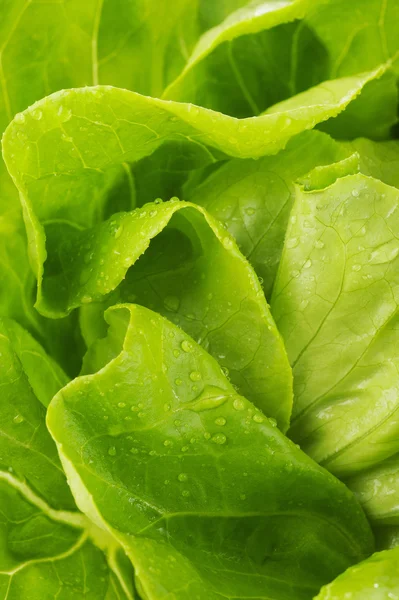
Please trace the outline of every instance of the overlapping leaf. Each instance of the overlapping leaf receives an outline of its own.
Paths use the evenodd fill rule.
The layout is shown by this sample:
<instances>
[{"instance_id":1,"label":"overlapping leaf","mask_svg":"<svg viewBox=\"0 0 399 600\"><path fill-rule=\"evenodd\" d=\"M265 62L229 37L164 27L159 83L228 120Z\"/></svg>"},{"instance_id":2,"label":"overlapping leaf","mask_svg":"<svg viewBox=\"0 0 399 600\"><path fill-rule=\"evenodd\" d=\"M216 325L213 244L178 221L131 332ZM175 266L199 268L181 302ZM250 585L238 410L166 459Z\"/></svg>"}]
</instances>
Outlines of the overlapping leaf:
<instances>
[{"instance_id":1,"label":"overlapping leaf","mask_svg":"<svg viewBox=\"0 0 399 600\"><path fill-rule=\"evenodd\" d=\"M67 378L33 338L12 320L0 320L0 348L2 363L1 376L0 435L0 593L2 598L16 600L29 597L33 600L54 597L66 599L80 597L109 600L133 597L132 583L121 574L118 545L109 536L97 531L77 509L62 469L55 444L45 425L46 407L56 391L67 382ZM110 554L109 564L104 550Z\"/></svg>"},{"instance_id":2,"label":"overlapping leaf","mask_svg":"<svg viewBox=\"0 0 399 600\"><path fill-rule=\"evenodd\" d=\"M121 305L108 309L109 335L92 345L85 360L85 375L76 379L55 396L49 408L47 423L57 443L70 484L81 509L95 522L108 529L122 544L135 566L140 588L147 599L173 597L177 600L234 597L308 599L322 583L370 550L368 527L356 502L344 485L315 464L282 435L279 430L232 387L215 361L179 328L157 314L136 305Z\"/></svg>"}]
</instances>

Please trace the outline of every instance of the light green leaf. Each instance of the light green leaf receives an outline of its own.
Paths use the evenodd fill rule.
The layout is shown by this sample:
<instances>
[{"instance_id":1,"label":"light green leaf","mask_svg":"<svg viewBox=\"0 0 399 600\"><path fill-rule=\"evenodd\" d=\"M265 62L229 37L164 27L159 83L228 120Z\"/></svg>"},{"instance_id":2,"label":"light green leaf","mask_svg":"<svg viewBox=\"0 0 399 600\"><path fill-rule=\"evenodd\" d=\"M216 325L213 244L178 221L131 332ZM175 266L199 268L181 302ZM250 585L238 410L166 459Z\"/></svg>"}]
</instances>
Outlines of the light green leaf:
<instances>
[{"instance_id":1,"label":"light green leaf","mask_svg":"<svg viewBox=\"0 0 399 600\"><path fill-rule=\"evenodd\" d=\"M51 239L47 230L48 249L59 261L52 261L51 270L44 273L41 308L56 315L84 304L81 321L83 334L88 343L105 334L104 308L117 302L134 300L170 318L192 336L218 360L240 391L248 397L269 416L275 418L283 431L288 428L292 402L292 376L283 344L269 311L260 285L253 270L241 254L233 240L223 228L201 208L192 204L172 200L162 204L149 204L131 213L119 213L101 225L71 236L68 230L59 229L55 237L63 239L63 247L50 246Z\"/></svg>"},{"instance_id":2,"label":"light green leaf","mask_svg":"<svg viewBox=\"0 0 399 600\"><path fill-rule=\"evenodd\" d=\"M258 275L262 278L266 297L270 295L280 258L289 217L295 195L294 182L317 165L326 164L330 168L331 163L346 156L347 151L329 137L319 132L314 131L305 133L293 139L284 150L275 156L265 157L258 161L233 159L210 175L202 184L195 183L185 187L185 198L204 207L227 227L228 231L234 236L241 250L251 263Z\"/></svg>"},{"instance_id":3,"label":"light green leaf","mask_svg":"<svg viewBox=\"0 0 399 600\"><path fill-rule=\"evenodd\" d=\"M162 317L140 306L121 305L108 309L109 335L94 344L86 358L86 375L75 379L56 395L48 410L47 423L55 439L78 505L97 524L107 528L120 541L135 565L140 589L148 600L173 597L177 600L233 597L290 600L308 599L327 580L370 551L370 540L366 520L347 488L313 462L281 434L278 429L233 388L212 358L180 329Z\"/></svg>"},{"instance_id":4,"label":"light green leaf","mask_svg":"<svg viewBox=\"0 0 399 600\"><path fill-rule=\"evenodd\" d=\"M154 152L167 140L182 140L191 145L213 153L215 148L225 153L245 158L275 153L287 143L291 137L338 113L359 93L364 84L382 73L382 68L375 72L347 79L332 81L298 96L284 107L276 107L275 112L261 117L239 120L194 106L169 102L141 96L127 91L104 87L68 91L56 94L42 101L16 117L5 133L3 140L4 155L10 171L21 194L27 228L31 262L36 276L40 282L45 254L42 226L46 223L57 230L57 224L76 229L87 227L102 219L109 208L108 200L113 198L112 191L122 176L126 177L127 161L136 161ZM86 201L88 194L92 202Z\"/></svg>"},{"instance_id":5,"label":"light green leaf","mask_svg":"<svg viewBox=\"0 0 399 600\"><path fill-rule=\"evenodd\" d=\"M399 495L399 456L395 455L372 468L353 477L348 480L347 484L357 496L369 518L375 525L399 525L399 505L398 501Z\"/></svg>"},{"instance_id":6,"label":"light green leaf","mask_svg":"<svg viewBox=\"0 0 399 600\"><path fill-rule=\"evenodd\" d=\"M200 38L183 70L164 92L164 98L198 104L237 117L246 117L256 115L275 103L285 98L322 81L326 58L321 45L310 31L306 30L307 38L304 46L308 52L310 45L314 51L312 68L302 69L306 83L297 88L291 62L297 47L298 22L291 23L304 16L310 4L309 0L286 0L268 1L256 0L232 13L220 24L206 32ZM301 47L296 59L300 62L307 59Z\"/></svg>"},{"instance_id":7,"label":"light green leaf","mask_svg":"<svg viewBox=\"0 0 399 600\"><path fill-rule=\"evenodd\" d=\"M398 96L396 83L399 45L397 38L399 12L395 0L353 0L350 5L344 0L329 2L298 0L263 1L259 0L247 4L229 15L224 21L205 33L199 40L183 70L165 91L164 98L194 103L238 117L245 117L259 114L269 106L324 81L355 74L378 66L390 59L395 60L396 72L387 73L382 79L367 86L359 99L335 121L326 124L326 130L345 138L366 135L376 138L386 138L397 119L396 111Z\"/></svg>"},{"instance_id":8,"label":"light green leaf","mask_svg":"<svg viewBox=\"0 0 399 600\"><path fill-rule=\"evenodd\" d=\"M396 416L398 395L398 321L397 308L399 296L398 261L399 252L397 207L399 198L398 190L364 175L358 174L342 178L326 189L308 192L299 188L288 228L282 257L271 302L272 312L284 339L294 375L294 407L290 435L317 461L339 476L348 476L380 462L398 451L398 424Z\"/></svg>"},{"instance_id":9,"label":"light green leaf","mask_svg":"<svg viewBox=\"0 0 399 600\"><path fill-rule=\"evenodd\" d=\"M323 588L315 600L345 600L349 599L354 600L399 600L399 548L396 548L375 554L370 558L356 566L352 567L342 574L332 583Z\"/></svg>"}]
</instances>

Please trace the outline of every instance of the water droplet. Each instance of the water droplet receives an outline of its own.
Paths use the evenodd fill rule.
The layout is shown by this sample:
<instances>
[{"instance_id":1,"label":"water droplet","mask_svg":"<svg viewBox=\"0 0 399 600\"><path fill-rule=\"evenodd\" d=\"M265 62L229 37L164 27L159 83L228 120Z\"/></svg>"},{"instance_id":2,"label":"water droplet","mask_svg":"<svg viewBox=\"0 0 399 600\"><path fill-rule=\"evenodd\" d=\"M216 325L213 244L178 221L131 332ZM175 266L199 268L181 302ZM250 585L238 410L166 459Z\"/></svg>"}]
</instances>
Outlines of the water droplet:
<instances>
[{"instance_id":1,"label":"water droplet","mask_svg":"<svg viewBox=\"0 0 399 600\"><path fill-rule=\"evenodd\" d=\"M14 118L15 122L20 123L22 123L21 124L25 122L25 115L22 113L17 113Z\"/></svg>"},{"instance_id":2,"label":"water droplet","mask_svg":"<svg viewBox=\"0 0 399 600\"><path fill-rule=\"evenodd\" d=\"M303 268L306 269L310 268L312 265L312 261L309 259L304 263Z\"/></svg>"},{"instance_id":3,"label":"water droplet","mask_svg":"<svg viewBox=\"0 0 399 600\"><path fill-rule=\"evenodd\" d=\"M130 451L130 453L134 454L138 454L139 450L136 448L131 448Z\"/></svg>"},{"instance_id":4,"label":"water droplet","mask_svg":"<svg viewBox=\"0 0 399 600\"><path fill-rule=\"evenodd\" d=\"M220 426L224 426L226 423L226 419L222 417L219 417L215 419L215 424Z\"/></svg>"},{"instance_id":5,"label":"water droplet","mask_svg":"<svg viewBox=\"0 0 399 600\"><path fill-rule=\"evenodd\" d=\"M209 440L211 438L211 434L209 432L205 432L204 434L204 438L207 440Z\"/></svg>"},{"instance_id":6,"label":"water droplet","mask_svg":"<svg viewBox=\"0 0 399 600\"><path fill-rule=\"evenodd\" d=\"M108 449L108 454L111 456L115 456L116 454L116 448L113 446Z\"/></svg>"},{"instance_id":7,"label":"water droplet","mask_svg":"<svg viewBox=\"0 0 399 600\"><path fill-rule=\"evenodd\" d=\"M138 407L134 405L132 405L130 410L133 412L137 412L138 411Z\"/></svg>"},{"instance_id":8,"label":"water droplet","mask_svg":"<svg viewBox=\"0 0 399 600\"><path fill-rule=\"evenodd\" d=\"M43 116L43 114L41 110L39 109L33 109L31 113L32 117L36 120L41 120Z\"/></svg>"},{"instance_id":9,"label":"water droplet","mask_svg":"<svg viewBox=\"0 0 399 600\"><path fill-rule=\"evenodd\" d=\"M174 422L174 424L176 427L180 427L182 425L182 421L178 419L177 418Z\"/></svg>"},{"instance_id":10,"label":"water droplet","mask_svg":"<svg viewBox=\"0 0 399 600\"><path fill-rule=\"evenodd\" d=\"M351 193L353 197L358 197L359 195L359 191L355 189L353 189Z\"/></svg>"},{"instance_id":11,"label":"water droplet","mask_svg":"<svg viewBox=\"0 0 399 600\"><path fill-rule=\"evenodd\" d=\"M227 377L229 377L229 369L227 367L223 366L221 368L222 373Z\"/></svg>"},{"instance_id":12,"label":"water droplet","mask_svg":"<svg viewBox=\"0 0 399 600\"><path fill-rule=\"evenodd\" d=\"M88 295L83 295L85 296L81 297L81 303L86 304L91 303L93 299L92 297Z\"/></svg>"},{"instance_id":13,"label":"water droplet","mask_svg":"<svg viewBox=\"0 0 399 600\"><path fill-rule=\"evenodd\" d=\"M169 447L173 445L173 443L169 440L165 440L163 444L164 444L165 447Z\"/></svg>"},{"instance_id":14,"label":"water droplet","mask_svg":"<svg viewBox=\"0 0 399 600\"><path fill-rule=\"evenodd\" d=\"M246 500L246 495L245 494L241 494L240 497L241 500Z\"/></svg>"},{"instance_id":15,"label":"water droplet","mask_svg":"<svg viewBox=\"0 0 399 600\"><path fill-rule=\"evenodd\" d=\"M177 309L178 311L180 305L180 301L178 297L171 295L169 295L164 298L164 307L168 310L172 312L177 312Z\"/></svg>"},{"instance_id":16,"label":"water droplet","mask_svg":"<svg viewBox=\"0 0 399 600\"><path fill-rule=\"evenodd\" d=\"M359 264L355 264L352 266L352 270L357 272L361 270L361 265Z\"/></svg>"},{"instance_id":17,"label":"water droplet","mask_svg":"<svg viewBox=\"0 0 399 600\"><path fill-rule=\"evenodd\" d=\"M126 405L127 404L123 402L119 402L118 405L119 408L124 408Z\"/></svg>"},{"instance_id":18,"label":"water droplet","mask_svg":"<svg viewBox=\"0 0 399 600\"><path fill-rule=\"evenodd\" d=\"M254 414L252 418L254 422L258 423L262 423L264 422L264 418L259 414Z\"/></svg>"},{"instance_id":19,"label":"water droplet","mask_svg":"<svg viewBox=\"0 0 399 600\"><path fill-rule=\"evenodd\" d=\"M190 379L193 381L197 381L201 380L201 376L200 372L196 371L194 371L190 373Z\"/></svg>"},{"instance_id":20,"label":"water droplet","mask_svg":"<svg viewBox=\"0 0 399 600\"><path fill-rule=\"evenodd\" d=\"M184 352L188 353L192 352L194 348L193 343L187 340L184 340L181 344L181 346Z\"/></svg>"},{"instance_id":21,"label":"water droplet","mask_svg":"<svg viewBox=\"0 0 399 600\"><path fill-rule=\"evenodd\" d=\"M248 216L251 216L255 214L255 212L256 212L254 208L250 207L246 209L245 212Z\"/></svg>"},{"instance_id":22,"label":"water droplet","mask_svg":"<svg viewBox=\"0 0 399 600\"><path fill-rule=\"evenodd\" d=\"M245 406L245 404L243 400L239 398L236 398L233 402L233 408L238 411L240 411L244 410Z\"/></svg>"},{"instance_id":23,"label":"water droplet","mask_svg":"<svg viewBox=\"0 0 399 600\"><path fill-rule=\"evenodd\" d=\"M177 349L175 349L174 348L173 353L176 358L180 356L181 352Z\"/></svg>"},{"instance_id":24,"label":"water droplet","mask_svg":"<svg viewBox=\"0 0 399 600\"><path fill-rule=\"evenodd\" d=\"M143 418L145 415L145 413L143 412L139 412L138 415L139 418Z\"/></svg>"},{"instance_id":25,"label":"water droplet","mask_svg":"<svg viewBox=\"0 0 399 600\"><path fill-rule=\"evenodd\" d=\"M176 378L175 381L175 385L180 386L182 384L182 380L180 378Z\"/></svg>"},{"instance_id":26,"label":"water droplet","mask_svg":"<svg viewBox=\"0 0 399 600\"><path fill-rule=\"evenodd\" d=\"M271 426L273 427L277 427L277 423L276 419L275 419L271 417L269 418L268 419L268 420Z\"/></svg>"},{"instance_id":27,"label":"water droplet","mask_svg":"<svg viewBox=\"0 0 399 600\"><path fill-rule=\"evenodd\" d=\"M190 492L187 490L183 490L182 492L182 496L184 497L188 497L190 496Z\"/></svg>"},{"instance_id":28,"label":"water droplet","mask_svg":"<svg viewBox=\"0 0 399 600\"><path fill-rule=\"evenodd\" d=\"M299 241L297 237L293 237L286 240L286 244L287 248L291 249L297 247L299 243Z\"/></svg>"},{"instance_id":29,"label":"water droplet","mask_svg":"<svg viewBox=\"0 0 399 600\"><path fill-rule=\"evenodd\" d=\"M149 453L150 456L154 456L156 455L156 451L155 450L151 450Z\"/></svg>"},{"instance_id":30,"label":"water droplet","mask_svg":"<svg viewBox=\"0 0 399 600\"><path fill-rule=\"evenodd\" d=\"M15 416L13 420L15 422L13 423L19 424L23 422L24 420L23 416L19 414Z\"/></svg>"},{"instance_id":31,"label":"water droplet","mask_svg":"<svg viewBox=\"0 0 399 600\"><path fill-rule=\"evenodd\" d=\"M183 446L181 449L182 452L187 452L189 449L189 447L187 446Z\"/></svg>"},{"instance_id":32,"label":"water droplet","mask_svg":"<svg viewBox=\"0 0 399 600\"><path fill-rule=\"evenodd\" d=\"M226 441L227 440L226 436L222 433L218 433L212 436L212 441L217 444L219 445L223 445Z\"/></svg>"},{"instance_id":33,"label":"water droplet","mask_svg":"<svg viewBox=\"0 0 399 600\"><path fill-rule=\"evenodd\" d=\"M165 403L164 406L164 411L167 412L171 410L171 405L167 403Z\"/></svg>"},{"instance_id":34,"label":"water droplet","mask_svg":"<svg viewBox=\"0 0 399 600\"><path fill-rule=\"evenodd\" d=\"M120 224L114 232L114 238L117 239L120 237L123 231L123 224Z\"/></svg>"},{"instance_id":35,"label":"water droplet","mask_svg":"<svg viewBox=\"0 0 399 600\"><path fill-rule=\"evenodd\" d=\"M297 220L297 216L293 215L290 218L290 223L292 224L296 224Z\"/></svg>"},{"instance_id":36,"label":"water droplet","mask_svg":"<svg viewBox=\"0 0 399 600\"><path fill-rule=\"evenodd\" d=\"M231 249L233 246L233 241L231 237L227 236L225 236L222 241L224 248L229 249Z\"/></svg>"},{"instance_id":37,"label":"water droplet","mask_svg":"<svg viewBox=\"0 0 399 600\"><path fill-rule=\"evenodd\" d=\"M316 240L315 243L315 247L319 249L324 248L325 243L320 240Z\"/></svg>"}]
</instances>

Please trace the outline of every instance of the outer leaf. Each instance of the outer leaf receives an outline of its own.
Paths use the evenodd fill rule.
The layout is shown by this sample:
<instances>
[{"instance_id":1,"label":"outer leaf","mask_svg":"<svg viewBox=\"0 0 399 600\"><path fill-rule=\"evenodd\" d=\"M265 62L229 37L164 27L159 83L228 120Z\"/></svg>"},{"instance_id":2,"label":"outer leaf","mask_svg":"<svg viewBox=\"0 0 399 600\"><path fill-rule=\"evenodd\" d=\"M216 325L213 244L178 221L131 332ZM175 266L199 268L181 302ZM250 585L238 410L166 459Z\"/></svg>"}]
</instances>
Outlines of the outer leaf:
<instances>
[{"instance_id":1,"label":"outer leaf","mask_svg":"<svg viewBox=\"0 0 399 600\"><path fill-rule=\"evenodd\" d=\"M0 320L1 366L1 421L0 454L1 468L6 471L9 467L14 472L46 500L56 508L73 508L74 504L58 459L56 448L45 426L45 407L50 401L53 395L67 382L67 378L27 333L14 322L6 320Z\"/></svg>"},{"instance_id":2,"label":"outer leaf","mask_svg":"<svg viewBox=\"0 0 399 600\"><path fill-rule=\"evenodd\" d=\"M303 454L248 402L237 394L214 360L174 325L147 309L132 304L108 309L107 318L111 325L109 336L93 345L86 359L86 368L91 374L75 379L54 398L49 408L47 423L58 445L62 460L79 505L90 517L112 532L122 543L136 566L141 591L148 600L173 597L177 600L211 598L308 599L321 583L370 550L369 527L347 489Z\"/></svg>"},{"instance_id":3,"label":"outer leaf","mask_svg":"<svg viewBox=\"0 0 399 600\"><path fill-rule=\"evenodd\" d=\"M398 423L396 414L398 395L398 267L399 243L395 233L398 229L397 205L399 196L398 190L360 174L341 178L330 187L320 191L306 192L300 189L287 232L283 255L272 298L272 312L285 341L294 374L294 409L290 435L316 460L340 476L347 476L377 463L398 452Z\"/></svg>"},{"instance_id":4,"label":"outer leaf","mask_svg":"<svg viewBox=\"0 0 399 600\"><path fill-rule=\"evenodd\" d=\"M322 589L320 593L315 600L346 600L348 597L352 600L384 600L398 600L399 596L399 577L398 573L399 565L399 548L377 553L362 563L351 568L337 578L334 582Z\"/></svg>"},{"instance_id":5,"label":"outer leaf","mask_svg":"<svg viewBox=\"0 0 399 600\"><path fill-rule=\"evenodd\" d=\"M60 463L56 447L45 425L45 408L56 391L67 382L66 377L32 337L13 321L1 319L0 324L0 385L1 389L0 422L0 597L8 600L56 598L89 598L95 600L107 600L133 597L117 566L112 560L117 550L115 540L99 533L77 510ZM111 568L108 567L102 548L109 552ZM92 537L102 549L93 544Z\"/></svg>"},{"instance_id":6,"label":"outer leaf","mask_svg":"<svg viewBox=\"0 0 399 600\"><path fill-rule=\"evenodd\" d=\"M234 159L228 162L199 185L195 184L186 186L185 195L188 199L204 207L227 227L228 231L234 236L241 250L251 263L258 275L262 278L266 297L270 295L281 254L289 216L295 196L294 182L318 164L329 164L346 156L347 151L330 138L315 131L302 134L290 142L285 150L272 157L266 157L258 161Z\"/></svg>"}]
</instances>

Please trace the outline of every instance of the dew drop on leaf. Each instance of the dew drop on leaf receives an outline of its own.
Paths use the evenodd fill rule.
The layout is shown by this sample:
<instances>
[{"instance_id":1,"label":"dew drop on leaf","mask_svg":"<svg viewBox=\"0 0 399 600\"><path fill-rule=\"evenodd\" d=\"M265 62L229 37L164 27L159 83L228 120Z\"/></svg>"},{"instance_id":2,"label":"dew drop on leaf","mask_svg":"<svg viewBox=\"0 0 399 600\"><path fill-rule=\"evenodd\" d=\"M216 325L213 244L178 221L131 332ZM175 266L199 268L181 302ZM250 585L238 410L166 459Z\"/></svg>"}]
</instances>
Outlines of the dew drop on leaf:
<instances>
[{"instance_id":1,"label":"dew drop on leaf","mask_svg":"<svg viewBox=\"0 0 399 600\"><path fill-rule=\"evenodd\" d=\"M189 340L184 340L181 344L181 346L184 352L189 353L191 353L192 352L194 348L192 342L188 341Z\"/></svg>"},{"instance_id":2,"label":"dew drop on leaf","mask_svg":"<svg viewBox=\"0 0 399 600\"><path fill-rule=\"evenodd\" d=\"M217 444L219 445L223 445L227 440L226 436L225 435L221 433L217 433L212 437L212 441Z\"/></svg>"},{"instance_id":3,"label":"dew drop on leaf","mask_svg":"<svg viewBox=\"0 0 399 600\"><path fill-rule=\"evenodd\" d=\"M258 423L262 423L264 422L264 418L259 414L254 414L252 418L254 422Z\"/></svg>"},{"instance_id":4,"label":"dew drop on leaf","mask_svg":"<svg viewBox=\"0 0 399 600\"><path fill-rule=\"evenodd\" d=\"M238 398L236 398L233 402L233 408L238 411L240 411L244 410L245 406L245 405L242 399Z\"/></svg>"},{"instance_id":5,"label":"dew drop on leaf","mask_svg":"<svg viewBox=\"0 0 399 600\"><path fill-rule=\"evenodd\" d=\"M201 379L201 375L198 371L194 371L190 373L190 379L193 381L199 381Z\"/></svg>"}]
</instances>

